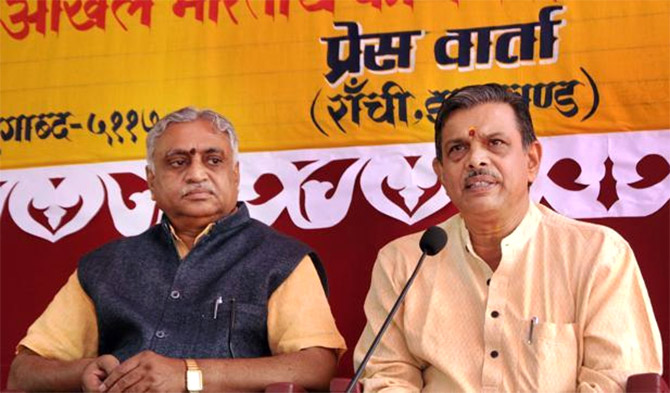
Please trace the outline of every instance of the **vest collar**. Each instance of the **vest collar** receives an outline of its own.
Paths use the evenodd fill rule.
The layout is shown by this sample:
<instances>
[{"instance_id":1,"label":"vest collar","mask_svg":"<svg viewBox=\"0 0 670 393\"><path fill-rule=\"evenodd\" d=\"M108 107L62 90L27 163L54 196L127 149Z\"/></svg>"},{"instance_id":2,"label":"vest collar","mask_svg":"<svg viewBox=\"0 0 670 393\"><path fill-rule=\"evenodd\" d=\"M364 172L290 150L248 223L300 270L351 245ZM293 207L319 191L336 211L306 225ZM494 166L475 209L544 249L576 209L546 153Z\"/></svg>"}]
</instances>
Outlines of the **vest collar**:
<instances>
[{"instance_id":1,"label":"vest collar","mask_svg":"<svg viewBox=\"0 0 670 393\"><path fill-rule=\"evenodd\" d=\"M198 237L198 242L214 234L223 233L230 231L240 226L247 224L250 220L248 208L244 202L237 202L235 212L223 217L209 225ZM161 220L161 226L164 232L172 242L173 239L173 233L172 225L167 215L163 213Z\"/></svg>"}]
</instances>

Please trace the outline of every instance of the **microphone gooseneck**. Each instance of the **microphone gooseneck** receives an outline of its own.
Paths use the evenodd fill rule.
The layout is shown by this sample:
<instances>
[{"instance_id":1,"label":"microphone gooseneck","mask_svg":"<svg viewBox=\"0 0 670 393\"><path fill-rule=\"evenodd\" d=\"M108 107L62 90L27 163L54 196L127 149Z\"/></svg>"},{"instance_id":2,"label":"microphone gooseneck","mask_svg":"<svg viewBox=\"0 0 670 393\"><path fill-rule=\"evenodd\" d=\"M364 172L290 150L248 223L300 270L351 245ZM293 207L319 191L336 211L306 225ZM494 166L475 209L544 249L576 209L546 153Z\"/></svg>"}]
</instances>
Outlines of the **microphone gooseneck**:
<instances>
[{"instance_id":1,"label":"microphone gooseneck","mask_svg":"<svg viewBox=\"0 0 670 393\"><path fill-rule=\"evenodd\" d=\"M412 274L404 287L371 345L345 391L347 393L351 393L354 387L360 378L369 360L380 341L384 333L388 327L418 273L426 255L433 256L440 252L445 246L447 242L447 236L445 231L441 227L434 226L425 231L420 240L419 244L422 254Z\"/></svg>"}]
</instances>

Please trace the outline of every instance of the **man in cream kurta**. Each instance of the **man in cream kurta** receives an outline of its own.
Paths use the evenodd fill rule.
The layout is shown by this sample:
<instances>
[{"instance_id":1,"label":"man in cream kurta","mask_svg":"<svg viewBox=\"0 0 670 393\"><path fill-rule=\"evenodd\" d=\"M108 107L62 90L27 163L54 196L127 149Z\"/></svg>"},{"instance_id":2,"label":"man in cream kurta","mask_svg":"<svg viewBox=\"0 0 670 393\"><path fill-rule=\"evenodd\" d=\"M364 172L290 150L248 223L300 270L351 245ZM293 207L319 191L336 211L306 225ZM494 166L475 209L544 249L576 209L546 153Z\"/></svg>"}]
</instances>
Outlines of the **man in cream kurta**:
<instances>
[{"instance_id":1,"label":"man in cream kurta","mask_svg":"<svg viewBox=\"0 0 670 393\"><path fill-rule=\"evenodd\" d=\"M436 124L436 148L435 171L460 213L441 225L447 231L449 242L442 252L427 259L408 295L363 375L365 391L424 391L428 392L483 391L622 391L629 374L662 371L660 336L644 283L630 246L611 229L564 218L545 207L529 202L528 188L538 172L542 149L534 134L527 106L521 97L498 85L469 86L452 94L442 106ZM420 256L419 233L393 241L379 252L365 306L368 321L354 353L358 365Z\"/></svg>"}]
</instances>

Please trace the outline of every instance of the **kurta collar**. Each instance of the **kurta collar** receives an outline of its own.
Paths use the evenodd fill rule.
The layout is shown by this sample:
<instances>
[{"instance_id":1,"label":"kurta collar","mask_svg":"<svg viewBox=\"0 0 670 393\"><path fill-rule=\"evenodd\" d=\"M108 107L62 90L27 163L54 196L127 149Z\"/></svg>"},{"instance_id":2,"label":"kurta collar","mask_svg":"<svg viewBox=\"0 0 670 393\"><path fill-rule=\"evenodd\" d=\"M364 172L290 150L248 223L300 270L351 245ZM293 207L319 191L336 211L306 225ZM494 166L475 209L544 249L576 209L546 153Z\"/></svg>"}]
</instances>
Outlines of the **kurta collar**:
<instances>
[{"instance_id":1,"label":"kurta collar","mask_svg":"<svg viewBox=\"0 0 670 393\"><path fill-rule=\"evenodd\" d=\"M233 213L221 218L218 220L209 224L195 239L194 247L198 242L211 235L217 233L224 233L247 223L250 219L248 208L244 202L237 202L236 209ZM184 243L177 235L172 224L166 214L163 214L161 224L165 232L175 244L180 255L182 259L189 251Z\"/></svg>"},{"instance_id":2,"label":"kurta collar","mask_svg":"<svg viewBox=\"0 0 670 393\"><path fill-rule=\"evenodd\" d=\"M501 245L503 256L512 253L516 253L522 249L528 242L534 234L540 222L542 216L537 205L533 202L529 202L529 207L524 217L520 223L509 235L502 239ZM461 215L459 213L458 222L459 231L462 243L467 251L481 259L475 252L471 240L468 229Z\"/></svg>"}]
</instances>

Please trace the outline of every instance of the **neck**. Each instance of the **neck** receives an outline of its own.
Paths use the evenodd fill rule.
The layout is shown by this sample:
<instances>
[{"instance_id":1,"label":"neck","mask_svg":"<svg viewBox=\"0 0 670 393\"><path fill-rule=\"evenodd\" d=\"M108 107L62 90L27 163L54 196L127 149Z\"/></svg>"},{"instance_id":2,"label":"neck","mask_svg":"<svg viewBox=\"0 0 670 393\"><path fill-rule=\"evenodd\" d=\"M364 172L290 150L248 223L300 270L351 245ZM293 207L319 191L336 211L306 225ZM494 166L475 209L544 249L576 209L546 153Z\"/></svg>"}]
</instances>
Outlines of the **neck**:
<instances>
[{"instance_id":1,"label":"neck","mask_svg":"<svg viewBox=\"0 0 670 393\"><path fill-rule=\"evenodd\" d=\"M172 217L168 216L175 233L187 247L189 251L194 246L196 239L210 224L215 222L236 212L237 208L236 207L230 212L223 215L219 215L200 217L182 216Z\"/></svg>"},{"instance_id":2,"label":"neck","mask_svg":"<svg viewBox=\"0 0 670 393\"><path fill-rule=\"evenodd\" d=\"M217 220L209 220L197 221L189 220L171 219L170 221L176 235L186 246L190 250L194 246L196 238L202 233L208 225Z\"/></svg>"},{"instance_id":3,"label":"neck","mask_svg":"<svg viewBox=\"0 0 670 393\"><path fill-rule=\"evenodd\" d=\"M495 271L501 261L502 253L501 243L503 239L512 233L518 226L526 215L529 207L529 202L521 208L495 214L480 214L462 215L469 233L470 239L475 252Z\"/></svg>"}]
</instances>

